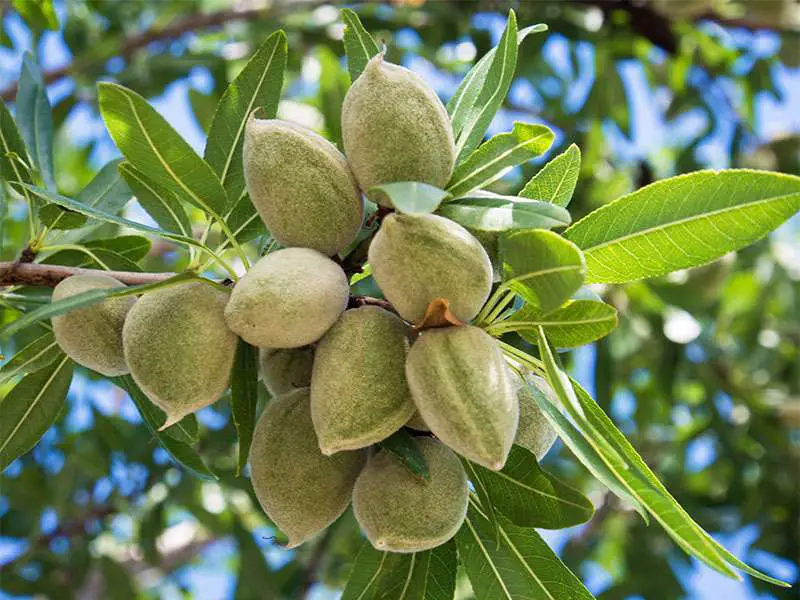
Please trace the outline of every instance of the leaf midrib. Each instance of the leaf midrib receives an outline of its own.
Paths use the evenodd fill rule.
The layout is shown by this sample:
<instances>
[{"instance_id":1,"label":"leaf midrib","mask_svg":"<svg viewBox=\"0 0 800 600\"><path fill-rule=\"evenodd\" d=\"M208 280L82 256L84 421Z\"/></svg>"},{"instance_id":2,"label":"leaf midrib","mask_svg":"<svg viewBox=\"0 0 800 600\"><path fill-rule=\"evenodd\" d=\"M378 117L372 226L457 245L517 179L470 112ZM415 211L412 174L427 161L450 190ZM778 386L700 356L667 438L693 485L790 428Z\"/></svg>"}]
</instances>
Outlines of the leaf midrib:
<instances>
[{"instance_id":1,"label":"leaf midrib","mask_svg":"<svg viewBox=\"0 0 800 600\"><path fill-rule=\"evenodd\" d=\"M796 196L800 199L800 192L793 192L793 193L776 196L726 207L707 212L692 215L677 220L664 223L609 240L603 242L593 246L584 247L580 246L584 253L588 254L602 248L615 245L631 239L648 235L654 232L665 230L684 224L725 213L757 206L763 204L782 201Z\"/></svg>"},{"instance_id":2,"label":"leaf midrib","mask_svg":"<svg viewBox=\"0 0 800 600\"><path fill-rule=\"evenodd\" d=\"M505 474L501 470L493 474L501 477L518 486L531 492L553 500L562 503L570 505L585 511L586 507L557 496L550 494L524 483Z\"/></svg>"},{"instance_id":3,"label":"leaf midrib","mask_svg":"<svg viewBox=\"0 0 800 600\"><path fill-rule=\"evenodd\" d=\"M0 452L1 454L16 435L22 425L36 406L37 406L43 396L48 390L53 381L60 373L65 364L69 361L69 357L65 355L60 364L56 367L51 375L31 402L27 409L7 437L0 446Z\"/></svg>"}]
</instances>

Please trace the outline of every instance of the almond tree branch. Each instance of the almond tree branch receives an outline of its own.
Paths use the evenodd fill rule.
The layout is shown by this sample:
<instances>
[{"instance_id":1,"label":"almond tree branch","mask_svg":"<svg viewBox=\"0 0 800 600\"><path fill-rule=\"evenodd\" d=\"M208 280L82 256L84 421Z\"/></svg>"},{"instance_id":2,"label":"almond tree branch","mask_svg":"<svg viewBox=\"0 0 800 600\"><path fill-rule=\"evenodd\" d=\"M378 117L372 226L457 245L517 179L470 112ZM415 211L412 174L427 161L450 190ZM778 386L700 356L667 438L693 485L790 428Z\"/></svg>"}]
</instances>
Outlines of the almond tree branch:
<instances>
[{"instance_id":1,"label":"almond tree branch","mask_svg":"<svg viewBox=\"0 0 800 600\"><path fill-rule=\"evenodd\" d=\"M237 21L252 21L281 15L294 10L312 9L326 2L320 0L301 0L293 2L276 2L271 7L241 10L230 9L204 14L195 15L176 20L162 28L146 30L123 39L118 46L98 57L78 58L70 64L43 72L43 78L47 85L93 65L101 65L111 57L116 56L128 59L138 50L153 42L178 38L183 34L204 29L221 27L227 23ZM0 92L4 101L13 101L17 94L18 82L15 82Z\"/></svg>"}]
</instances>

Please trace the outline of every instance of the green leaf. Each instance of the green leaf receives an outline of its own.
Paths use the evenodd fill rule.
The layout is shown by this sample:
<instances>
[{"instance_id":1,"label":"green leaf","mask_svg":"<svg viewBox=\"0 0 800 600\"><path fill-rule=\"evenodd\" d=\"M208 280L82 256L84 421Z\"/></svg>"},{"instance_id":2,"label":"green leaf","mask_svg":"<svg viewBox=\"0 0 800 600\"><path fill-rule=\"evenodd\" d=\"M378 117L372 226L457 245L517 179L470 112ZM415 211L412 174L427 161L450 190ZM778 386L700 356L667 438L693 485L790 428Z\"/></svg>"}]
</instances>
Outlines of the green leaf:
<instances>
[{"instance_id":1,"label":"green leaf","mask_svg":"<svg viewBox=\"0 0 800 600\"><path fill-rule=\"evenodd\" d=\"M2 103L0 110L0 177L11 184L22 183L32 183L31 173L28 167L28 153L13 118L6 105ZM20 191L27 196L27 190ZM18 190L19 186L11 186Z\"/></svg>"},{"instance_id":2,"label":"green leaf","mask_svg":"<svg viewBox=\"0 0 800 600\"><path fill-rule=\"evenodd\" d=\"M471 499L467 519L455 538L460 559L465 568L477 600L529 600L592 599L593 597L580 581L561 561L533 529L517 527L501 516L494 526ZM495 525L499 535L499 544L495 542Z\"/></svg>"},{"instance_id":3,"label":"green leaf","mask_svg":"<svg viewBox=\"0 0 800 600\"><path fill-rule=\"evenodd\" d=\"M258 398L258 349L240 339L238 344L234 363L231 375L231 409L234 425L236 429L239 443L237 467L237 476L239 476L247 463L256 419L256 409Z\"/></svg>"},{"instance_id":4,"label":"green leaf","mask_svg":"<svg viewBox=\"0 0 800 600\"><path fill-rule=\"evenodd\" d=\"M407 554L376 551L368 541L364 543L357 556L341 600L452 600L455 594L457 561L455 544L451 541L431 550Z\"/></svg>"},{"instance_id":5,"label":"green leaf","mask_svg":"<svg viewBox=\"0 0 800 600\"><path fill-rule=\"evenodd\" d=\"M616 308L608 304L591 300L571 300L562 307L545 315L538 308L526 305L506 320L490 326L487 330L493 335L501 335L514 331L518 332L529 343L538 343L537 328L543 327L549 341L558 348L573 348L588 344L607 335L616 328L618 320Z\"/></svg>"},{"instance_id":6,"label":"green leaf","mask_svg":"<svg viewBox=\"0 0 800 600\"><path fill-rule=\"evenodd\" d=\"M145 257L149 252L152 246L152 242L146 237L135 235L121 235L113 238L102 238L83 242L86 247L92 249L103 249L110 250L134 262L137 262Z\"/></svg>"},{"instance_id":7,"label":"green leaf","mask_svg":"<svg viewBox=\"0 0 800 600\"><path fill-rule=\"evenodd\" d=\"M448 112L451 116L454 136L458 139L468 122L468 118L475 108L479 97L487 97L487 91L493 84L487 83L491 69L492 81L498 81L496 69L503 66L502 59L496 64L495 58L498 48L507 53L509 49L506 45L507 40L501 40L497 47L491 50L484 55L465 76L455 93L447 105ZM529 34L547 31L547 26L543 24L538 24L521 29L517 34L516 42L518 47ZM488 127L488 122L478 137L478 143ZM507 92L507 88L502 94L498 107ZM488 121L490 122L497 109L496 107ZM516 62L516 48L513 58Z\"/></svg>"},{"instance_id":8,"label":"green leaf","mask_svg":"<svg viewBox=\"0 0 800 600\"><path fill-rule=\"evenodd\" d=\"M411 474L420 479L428 481L430 476L428 466L426 460L419 450L413 437L406 429L401 429L377 444L384 450L390 454L402 464Z\"/></svg>"},{"instance_id":9,"label":"green leaf","mask_svg":"<svg viewBox=\"0 0 800 600\"><path fill-rule=\"evenodd\" d=\"M658 276L680 269L702 265L755 242L800 210L800 177L777 173L747 170L700 171L659 181L618 199L591 213L568 229L564 235L582 249L586 258L588 282L617 283Z\"/></svg>"},{"instance_id":10,"label":"green leaf","mask_svg":"<svg viewBox=\"0 0 800 600\"><path fill-rule=\"evenodd\" d=\"M81 245L85 250L70 249L59 251L46 257L41 262L45 264L53 264L86 268L96 268L108 270L141 272L139 265L122 255L115 252L101 248L92 249Z\"/></svg>"},{"instance_id":11,"label":"green leaf","mask_svg":"<svg viewBox=\"0 0 800 600\"><path fill-rule=\"evenodd\" d=\"M596 433L603 438L625 462L623 483L635 497L639 497L642 503L659 522L680 547L711 567L732 577L739 578L727 565L731 565L767 582L784 587L790 587L786 583L766 575L745 564L724 548L697 524L668 491L629 442L591 397L576 381L572 380L571 383L588 422Z\"/></svg>"},{"instance_id":12,"label":"green leaf","mask_svg":"<svg viewBox=\"0 0 800 600\"><path fill-rule=\"evenodd\" d=\"M372 36L364 28L357 14L350 9L344 8L341 12L342 18L345 23L345 27L343 39L351 81L355 81L364 69L369 59L379 53L380 49Z\"/></svg>"},{"instance_id":13,"label":"green leaf","mask_svg":"<svg viewBox=\"0 0 800 600\"><path fill-rule=\"evenodd\" d=\"M428 184L419 182L397 182L388 183L372 187L367 194L371 199L383 194L387 195L396 210L406 214L425 214L432 213L447 196L451 195L444 190Z\"/></svg>"},{"instance_id":14,"label":"green leaf","mask_svg":"<svg viewBox=\"0 0 800 600\"><path fill-rule=\"evenodd\" d=\"M483 144L456 167L446 189L455 197L462 196L473 190L482 188L504 175L509 169L545 153L553 143L554 134L547 126L515 122L512 132L496 135Z\"/></svg>"},{"instance_id":15,"label":"green leaf","mask_svg":"<svg viewBox=\"0 0 800 600\"><path fill-rule=\"evenodd\" d=\"M341 111L345 95L350 84L350 79L346 71L342 68L339 57L334 51L325 46L320 46L317 51L317 58L320 62L321 70L317 100L321 112L324 118L327 137L341 148Z\"/></svg>"},{"instance_id":16,"label":"green leaf","mask_svg":"<svg viewBox=\"0 0 800 600\"><path fill-rule=\"evenodd\" d=\"M56 189L53 158L53 127L52 112L41 72L31 52L26 52L23 57L23 61L16 101L16 119L29 153L45 184L51 191Z\"/></svg>"},{"instance_id":17,"label":"green leaf","mask_svg":"<svg viewBox=\"0 0 800 600\"><path fill-rule=\"evenodd\" d=\"M127 392L139 411L146 425L153 435L164 449L178 465L182 466L202 479L214 480L218 479L205 463L199 453L190 445L178 439L167 433L158 430L163 421L159 422L159 417L163 416L163 412L156 408L136 384L130 375L124 375L110 380ZM181 424L177 423L173 427Z\"/></svg>"},{"instance_id":18,"label":"green leaf","mask_svg":"<svg viewBox=\"0 0 800 600\"><path fill-rule=\"evenodd\" d=\"M21 330L42 320L51 318L78 308L99 303L108 298L142 294L164 287L192 280L199 281L207 281L190 272L185 272L155 283L119 288L110 288L90 290L56 302L49 303L29 312L0 328L0 338L7 337Z\"/></svg>"},{"instance_id":19,"label":"green leaf","mask_svg":"<svg viewBox=\"0 0 800 600\"><path fill-rule=\"evenodd\" d=\"M192 246L207 250L206 246L200 242L190 237L147 226L94 208L67 197L44 190L31 185L23 184L24 188L45 200L96 219L126 227L186 245Z\"/></svg>"},{"instance_id":20,"label":"green leaf","mask_svg":"<svg viewBox=\"0 0 800 600\"><path fill-rule=\"evenodd\" d=\"M122 159L115 159L106 164L76 196L75 201L88 207L114 215L123 209L131 198L132 192L117 170ZM73 214L80 211L62 212L62 216L53 219L51 228L66 229L63 225L63 219L73 218ZM65 237L76 240L80 240L91 227L87 227L79 232L72 232Z\"/></svg>"},{"instance_id":21,"label":"green leaf","mask_svg":"<svg viewBox=\"0 0 800 600\"><path fill-rule=\"evenodd\" d=\"M477 488L476 480L480 482L487 494L494 509L500 512L517 526L551 529L561 529L585 522L590 519L594 511L592 504L583 494L542 470L539 466L535 456L524 448L514 445L505 466L500 472L494 472L474 463L469 463L467 470L470 479Z\"/></svg>"},{"instance_id":22,"label":"green leaf","mask_svg":"<svg viewBox=\"0 0 800 600\"><path fill-rule=\"evenodd\" d=\"M546 313L562 305L582 285L584 264L580 250L573 244L555 233L544 230L526 230L505 235L500 241L500 250L503 261L503 285L512 290L531 305Z\"/></svg>"},{"instance_id":23,"label":"green leaf","mask_svg":"<svg viewBox=\"0 0 800 600\"><path fill-rule=\"evenodd\" d=\"M19 351L0 368L0 385L17 376L35 372L51 364L63 354L55 340L53 333L46 332Z\"/></svg>"},{"instance_id":24,"label":"green leaf","mask_svg":"<svg viewBox=\"0 0 800 600\"><path fill-rule=\"evenodd\" d=\"M267 231L264 223L255 209L248 195L243 194L234 205L225 218L233 235L240 243L244 243L267 233ZM230 242L226 239L220 247L226 247Z\"/></svg>"},{"instance_id":25,"label":"green leaf","mask_svg":"<svg viewBox=\"0 0 800 600\"><path fill-rule=\"evenodd\" d=\"M262 108L262 118L275 118L282 88L287 55L286 34L280 30L271 34L251 57L242 70L226 89L215 111L208 135L204 158L216 173L230 199L238 198L245 188L242 161L245 125L251 113L257 108Z\"/></svg>"},{"instance_id":26,"label":"green leaf","mask_svg":"<svg viewBox=\"0 0 800 600\"><path fill-rule=\"evenodd\" d=\"M192 231L189 219L179 196L168 189L155 183L144 174L128 162L123 162L119 167L120 174L125 180L142 207L163 230L191 237Z\"/></svg>"},{"instance_id":27,"label":"green leaf","mask_svg":"<svg viewBox=\"0 0 800 600\"><path fill-rule=\"evenodd\" d=\"M87 216L82 214L62 208L54 204L48 204L40 208L39 213L39 218L42 224L47 226L51 229L65 230L74 229L81 227L87 222Z\"/></svg>"},{"instance_id":28,"label":"green leaf","mask_svg":"<svg viewBox=\"0 0 800 600\"><path fill-rule=\"evenodd\" d=\"M130 163L157 183L175 191L191 203L215 218L219 218L228 205L228 198L220 180L210 166L197 155L191 147L144 98L131 90L114 83L102 82L97 85L100 110L109 132L119 149Z\"/></svg>"},{"instance_id":29,"label":"green leaf","mask_svg":"<svg viewBox=\"0 0 800 600\"><path fill-rule=\"evenodd\" d=\"M12 4L15 9L30 27L36 30L50 30L57 31L59 26L57 15L54 9L52 0L13 0Z\"/></svg>"},{"instance_id":30,"label":"green leaf","mask_svg":"<svg viewBox=\"0 0 800 600\"><path fill-rule=\"evenodd\" d=\"M569 225L571 215L564 209L551 203L509 196L503 196L486 192L474 192L470 195L445 203L439 208L438 213L472 230L488 232L499 232L517 229L548 229Z\"/></svg>"},{"instance_id":31,"label":"green leaf","mask_svg":"<svg viewBox=\"0 0 800 600\"><path fill-rule=\"evenodd\" d=\"M4 471L10 463L30 450L53 424L63 408L73 372L73 362L61 352L59 356L50 364L39 370L24 377L8 394L0 403L0 472Z\"/></svg>"},{"instance_id":32,"label":"green leaf","mask_svg":"<svg viewBox=\"0 0 800 600\"><path fill-rule=\"evenodd\" d=\"M580 172L581 158L581 152L577 145L573 144L568 147L566 151L552 159L529 181L520 193L523 197L550 202L562 207L568 206L574 192Z\"/></svg>"}]
</instances>

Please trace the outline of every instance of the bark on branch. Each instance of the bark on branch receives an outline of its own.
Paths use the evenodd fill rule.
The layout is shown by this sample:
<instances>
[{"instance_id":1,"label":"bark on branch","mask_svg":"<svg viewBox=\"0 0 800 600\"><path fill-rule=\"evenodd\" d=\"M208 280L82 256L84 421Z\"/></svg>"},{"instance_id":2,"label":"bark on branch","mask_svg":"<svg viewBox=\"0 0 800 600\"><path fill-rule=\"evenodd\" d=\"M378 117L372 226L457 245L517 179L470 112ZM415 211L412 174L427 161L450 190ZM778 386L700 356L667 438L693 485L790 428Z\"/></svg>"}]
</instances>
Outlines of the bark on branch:
<instances>
[{"instance_id":1,"label":"bark on branch","mask_svg":"<svg viewBox=\"0 0 800 600\"><path fill-rule=\"evenodd\" d=\"M176 273L149 273L118 271L104 271L92 269L35 263L24 263L16 262L0 262L0 287L14 285L29 285L49 287L55 287L59 282L68 277L77 274L95 274L100 273L110 276L127 285L134 285L154 283L172 277Z\"/></svg>"}]
</instances>

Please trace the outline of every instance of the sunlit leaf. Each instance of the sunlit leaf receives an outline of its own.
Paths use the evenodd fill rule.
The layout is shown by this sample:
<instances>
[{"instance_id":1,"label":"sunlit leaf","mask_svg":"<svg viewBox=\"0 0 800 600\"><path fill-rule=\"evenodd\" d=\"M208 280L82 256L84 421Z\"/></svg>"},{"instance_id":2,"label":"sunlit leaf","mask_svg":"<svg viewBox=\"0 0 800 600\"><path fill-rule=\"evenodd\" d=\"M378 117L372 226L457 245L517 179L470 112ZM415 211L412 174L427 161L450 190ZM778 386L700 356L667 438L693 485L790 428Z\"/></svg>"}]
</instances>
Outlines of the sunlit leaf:
<instances>
[{"instance_id":1,"label":"sunlit leaf","mask_svg":"<svg viewBox=\"0 0 800 600\"><path fill-rule=\"evenodd\" d=\"M62 353L51 332L46 332L19 351L4 364L0 368L0 384L14 377L29 374L44 368L60 357Z\"/></svg>"},{"instance_id":2,"label":"sunlit leaf","mask_svg":"<svg viewBox=\"0 0 800 600\"><path fill-rule=\"evenodd\" d=\"M618 283L659 276L672 271L701 265L755 242L800 210L800 177L773 172L746 170L700 171L659 181L618 199L591 213L565 231L564 235L583 250L586 260L588 282Z\"/></svg>"},{"instance_id":3,"label":"sunlit leaf","mask_svg":"<svg viewBox=\"0 0 800 600\"><path fill-rule=\"evenodd\" d=\"M269 36L250 58L244 67L224 92L215 112L210 128L204 158L216 173L231 201L239 197L244 188L242 153L245 126L249 116L257 108L262 108L261 118L275 118L282 89L287 52L286 34L280 30Z\"/></svg>"},{"instance_id":4,"label":"sunlit leaf","mask_svg":"<svg viewBox=\"0 0 800 600\"><path fill-rule=\"evenodd\" d=\"M157 184L151 180L143 173L127 162L123 162L119 167L120 173L127 183L140 204L144 209L162 229L188 237L192 234L191 226L185 209L178 195L166 188Z\"/></svg>"},{"instance_id":5,"label":"sunlit leaf","mask_svg":"<svg viewBox=\"0 0 800 600\"><path fill-rule=\"evenodd\" d=\"M456 167L446 189L455 197L461 196L473 190L482 188L504 175L509 169L545 153L553 143L554 133L546 126L515 121L512 132L497 134L483 144Z\"/></svg>"},{"instance_id":6,"label":"sunlit leaf","mask_svg":"<svg viewBox=\"0 0 800 600\"><path fill-rule=\"evenodd\" d=\"M487 232L499 232L517 229L548 229L569 225L570 215L566 210L551 203L510 196L503 196L486 192L473 192L464 197L445 203L438 209L438 213L472 230Z\"/></svg>"},{"instance_id":7,"label":"sunlit leaf","mask_svg":"<svg viewBox=\"0 0 800 600\"><path fill-rule=\"evenodd\" d=\"M506 286L525 299L528 303L546 313L562 305L582 285L584 264L580 250L573 244L555 233L545 230L526 230L508 234L500 240L500 249L503 262L503 281Z\"/></svg>"},{"instance_id":8,"label":"sunlit leaf","mask_svg":"<svg viewBox=\"0 0 800 600\"><path fill-rule=\"evenodd\" d=\"M528 182L519 195L523 197L549 202L564 207L568 205L574 192L580 172L581 152L577 145L573 144L568 147L566 151L552 159Z\"/></svg>"},{"instance_id":9,"label":"sunlit leaf","mask_svg":"<svg viewBox=\"0 0 800 600\"><path fill-rule=\"evenodd\" d=\"M345 27L343 39L351 81L355 81L364 69L370 58L376 55L380 50L373 37L364 28L357 14L350 9L345 8L340 12L345 23Z\"/></svg>"},{"instance_id":10,"label":"sunlit leaf","mask_svg":"<svg viewBox=\"0 0 800 600\"><path fill-rule=\"evenodd\" d=\"M427 214L433 212L445 198L450 194L444 190L428 184L419 182L396 182L375 186L369 190L368 195L372 198L382 195L387 196L396 210L406 214Z\"/></svg>"},{"instance_id":11,"label":"sunlit leaf","mask_svg":"<svg viewBox=\"0 0 800 600\"><path fill-rule=\"evenodd\" d=\"M46 91L46 87L40 69L31 53L25 52L23 60L15 106L16 110L16 120L30 155L46 186L52 190L56 190L53 155L53 125L52 112Z\"/></svg>"},{"instance_id":12,"label":"sunlit leaf","mask_svg":"<svg viewBox=\"0 0 800 600\"><path fill-rule=\"evenodd\" d=\"M99 106L109 132L120 150L129 162L156 182L176 192L188 201L212 216L221 216L228 204L227 194L215 172L167 122L142 96L118 84L103 82L98 85Z\"/></svg>"}]
</instances>

